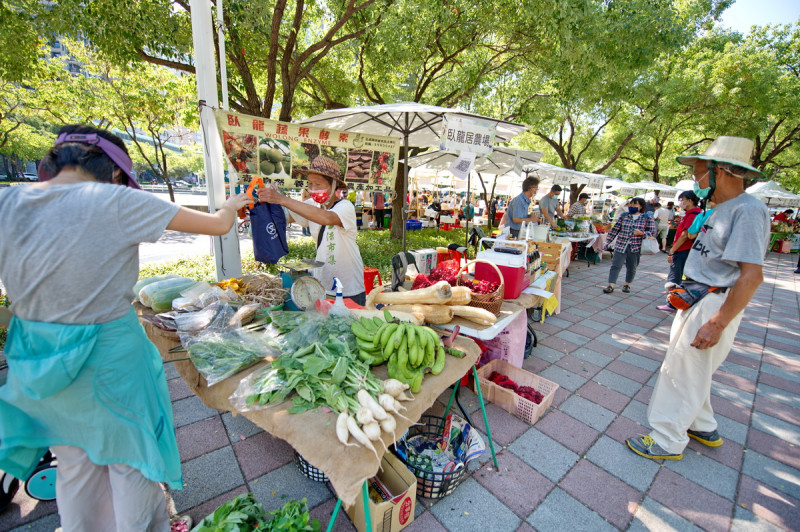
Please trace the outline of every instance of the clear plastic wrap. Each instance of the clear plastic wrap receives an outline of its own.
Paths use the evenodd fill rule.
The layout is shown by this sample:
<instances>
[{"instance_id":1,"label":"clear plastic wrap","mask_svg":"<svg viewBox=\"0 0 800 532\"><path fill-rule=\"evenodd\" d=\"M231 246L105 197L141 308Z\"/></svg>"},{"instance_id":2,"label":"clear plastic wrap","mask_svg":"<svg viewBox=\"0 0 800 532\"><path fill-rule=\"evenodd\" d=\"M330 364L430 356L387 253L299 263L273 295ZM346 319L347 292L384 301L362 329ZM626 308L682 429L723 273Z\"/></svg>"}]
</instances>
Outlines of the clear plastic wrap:
<instances>
[{"instance_id":1,"label":"clear plastic wrap","mask_svg":"<svg viewBox=\"0 0 800 532\"><path fill-rule=\"evenodd\" d=\"M235 314L234 309L225 302L221 302L217 301L199 311L184 313L173 313L173 319L176 327L179 333L194 333L202 331L218 331L232 328L231 321Z\"/></svg>"},{"instance_id":2,"label":"clear plastic wrap","mask_svg":"<svg viewBox=\"0 0 800 532\"><path fill-rule=\"evenodd\" d=\"M307 319L293 330L283 335L280 339L283 352L293 352L315 342L325 342L331 335L346 344L352 353L358 352L355 336L351 333L351 325L354 320L353 316L346 316L324 315L319 313L306 311Z\"/></svg>"},{"instance_id":3,"label":"clear plastic wrap","mask_svg":"<svg viewBox=\"0 0 800 532\"><path fill-rule=\"evenodd\" d=\"M209 387L259 362L269 356L276 357L281 355L274 341L264 334L252 332L242 329L231 329L207 330L197 335L185 334L180 335L181 341L195 367L205 378Z\"/></svg>"},{"instance_id":4,"label":"clear plastic wrap","mask_svg":"<svg viewBox=\"0 0 800 532\"><path fill-rule=\"evenodd\" d=\"M293 390L280 375L280 371L276 368L269 367L261 370L255 371L243 378L237 388L229 398L231 405L236 411L243 412L266 409L282 403Z\"/></svg>"}]
</instances>

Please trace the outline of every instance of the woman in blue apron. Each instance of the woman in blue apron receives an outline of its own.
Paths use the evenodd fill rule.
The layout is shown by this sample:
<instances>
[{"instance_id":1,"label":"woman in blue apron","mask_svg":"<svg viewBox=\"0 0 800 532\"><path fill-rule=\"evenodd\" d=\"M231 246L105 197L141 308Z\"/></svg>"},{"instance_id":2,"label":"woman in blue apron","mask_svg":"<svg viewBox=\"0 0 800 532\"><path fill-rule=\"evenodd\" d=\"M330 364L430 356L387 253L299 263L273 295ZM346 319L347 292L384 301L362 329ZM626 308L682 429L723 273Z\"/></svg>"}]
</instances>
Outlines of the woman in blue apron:
<instances>
[{"instance_id":1,"label":"woman in blue apron","mask_svg":"<svg viewBox=\"0 0 800 532\"><path fill-rule=\"evenodd\" d=\"M39 183L0 190L0 273L11 304L6 318L9 328L5 351L9 368L6 384L0 388L0 469L20 478L27 478L50 447L58 458L56 497L63 531L166 530L171 529L160 482L181 490L182 477L169 395L160 356L145 334L132 307L132 288L138 278L138 244L157 241L165 229L215 235L227 233L235 221L236 211L250 200L243 194L232 197L215 214L205 214L169 203L141 189L132 175L132 163L121 138L90 126L63 126L56 141L39 165Z\"/></svg>"}]
</instances>

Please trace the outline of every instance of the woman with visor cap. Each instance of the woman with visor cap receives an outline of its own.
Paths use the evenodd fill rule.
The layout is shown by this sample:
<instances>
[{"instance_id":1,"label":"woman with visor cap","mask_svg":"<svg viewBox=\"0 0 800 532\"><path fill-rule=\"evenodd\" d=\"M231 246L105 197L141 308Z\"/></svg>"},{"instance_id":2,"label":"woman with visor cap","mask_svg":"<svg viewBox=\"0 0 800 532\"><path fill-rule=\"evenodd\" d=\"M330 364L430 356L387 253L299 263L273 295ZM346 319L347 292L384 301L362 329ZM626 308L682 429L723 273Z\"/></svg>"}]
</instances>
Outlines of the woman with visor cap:
<instances>
[{"instance_id":1,"label":"woman with visor cap","mask_svg":"<svg viewBox=\"0 0 800 532\"><path fill-rule=\"evenodd\" d=\"M57 458L56 500L63 532L85 531L144 530L166 531L171 529L160 481L175 489L182 489L181 467L169 394L159 353L146 336L130 303L139 273L138 243L156 241L166 229L212 235L226 234L235 222L236 210L250 202L245 194L231 196L215 214L202 213L170 203L141 190L132 173L132 163L122 140L109 132L88 126L70 125L62 128L56 141L39 165L39 183L0 190L0 271L11 305L0 317L0 326L10 326L5 351L9 368L6 384L0 388L0 469L26 479L50 447Z\"/></svg>"}]
</instances>

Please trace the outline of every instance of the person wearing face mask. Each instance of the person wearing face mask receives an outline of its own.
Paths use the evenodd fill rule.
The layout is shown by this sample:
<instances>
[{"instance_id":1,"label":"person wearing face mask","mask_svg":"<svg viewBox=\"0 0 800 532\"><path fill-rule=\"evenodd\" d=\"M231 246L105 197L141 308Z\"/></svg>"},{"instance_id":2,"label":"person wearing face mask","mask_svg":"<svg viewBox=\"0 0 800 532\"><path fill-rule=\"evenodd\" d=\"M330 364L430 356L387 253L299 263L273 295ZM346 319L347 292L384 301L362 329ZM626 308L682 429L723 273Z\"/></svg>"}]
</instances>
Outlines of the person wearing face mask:
<instances>
[{"instance_id":1,"label":"person wearing face mask","mask_svg":"<svg viewBox=\"0 0 800 532\"><path fill-rule=\"evenodd\" d=\"M563 218L565 217L558 201L558 196L562 191L561 185L553 185L548 193L539 200L539 205L541 213L545 220L553 229L557 229L557 216Z\"/></svg>"},{"instance_id":2,"label":"person wearing face mask","mask_svg":"<svg viewBox=\"0 0 800 532\"><path fill-rule=\"evenodd\" d=\"M685 262L688 257L693 241L689 234L689 230L697 216L703 213L698 206L700 200L693 191L684 191L679 196L679 206L685 211L676 230L674 241L668 252L667 262L671 265L664 288L668 290L681 284ZM668 302L656 307L660 310L668 312L677 312L675 308Z\"/></svg>"},{"instance_id":3,"label":"person wearing face mask","mask_svg":"<svg viewBox=\"0 0 800 532\"><path fill-rule=\"evenodd\" d=\"M671 328L669 345L647 411L648 423L653 429L648 435L630 438L625 442L634 453L649 459L681 460L690 438L710 447L723 446L710 401L712 375L728 355L745 309L763 280L762 267L770 229L768 209L763 203L745 192L745 179L764 178L764 174L749 164L754 143L750 139L723 136L714 140L703 154L678 157L678 162L693 167L694 190L697 197L713 199L716 204L714 212L702 225L689 253L685 268L686 277L693 282L697 297L687 302L686 308L678 311Z\"/></svg>"},{"instance_id":4,"label":"person wearing face mask","mask_svg":"<svg viewBox=\"0 0 800 532\"><path fill-rule=\"evenodd\" d=\"M628 212L623 214L609 232L606 244L604 244L603 250L613 246L614 255L609 273L608 286L602 290L606 293L612 293L623 264L626 268L626 276L622 291L626 293L630 293L630 284L634 279L640 258L642 238L655 236L657 229L655 221L652 217L644 214L646 205L644 199L637 197L630 199L627 207Z\"/></svg>"},{"instance_id":5,"label":"person wearing face mask","mask_svg":"<svg viewBox=\"0 0 800 532\"><path fill-rule=\"evenodd\" d=\"M317 244L316 261L323 262L324 266L310 270L312 274L326 290L328 295L335 295L333 277L339 278L343 286L343 295L363 306L366 300L363 272L363 261L356 241L357 227L355 207L346 197L347 188L339 164L331 158L324 156L318 156L312 161L309 169L305 171L308 177L308 188L312 198L320 207L309 205L281 194L275 186L258 189L258 201L278 204L289 210L294 220L302 225L307 224L311 232L311 236Z\"/></svg>"}]
</instances>

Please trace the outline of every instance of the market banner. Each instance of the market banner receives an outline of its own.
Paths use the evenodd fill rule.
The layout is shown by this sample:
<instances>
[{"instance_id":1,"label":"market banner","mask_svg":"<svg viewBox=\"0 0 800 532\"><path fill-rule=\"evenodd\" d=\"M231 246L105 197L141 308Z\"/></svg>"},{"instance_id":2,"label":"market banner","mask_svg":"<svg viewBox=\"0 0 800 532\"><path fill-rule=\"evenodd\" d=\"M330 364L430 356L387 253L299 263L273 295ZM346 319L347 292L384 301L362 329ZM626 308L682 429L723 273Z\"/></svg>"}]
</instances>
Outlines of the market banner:
<instances>
[{"instance_id":1,"label":"market banner","mask_svg":"<svg viewBox=\"0 0 800 532\"><path fill-rule=\"evenodd\" d=\"M459 157L452 162L448 170L456 177L460 179L467 179L471 170L474 166L476 155L474 152L464 151L460 153Z\"/></svg>"},{"instance_id":2,"label":"market banner","mask_svg":"<svg viewBox=\"0 0 800 532\"><path fill-rule=\"evenodd\" d=\"M382 191L389 194L394 191L400 140L398 138L320 128L299 124L288 123L222 110L214 110L223 146L230 168L237 173L241 184L247 187L255 178L259 178L266 184L273 183L282 188L305 188L307 184L307 172L315 158L321 156L329 157L338 163L342 178L353 191Z\"/></svg>"},{"instance_id":3,"label":"market banner","mask_svg":"<svg viewBox=\"0 0 800 532\"><path fill-rule=\"evenodd\" d=\"M595 189L602 191L603 189L604 177L590 177L587 184L588 188Z\"/></svg>"},{"instance_id":4,"label":"market banner","mask_svg":"<svg viewBox=\"0 0 800 532\"><path fill-rule=\"evenodd\" d=\"M631 187L623 187L619 189L619 195L626 196L636 196L636 189Z\"/></svg>"},{"instance_id":5,"label":"market banner","mask_svg":"<svg viewBox=\"0 0 800 532\"><path fill-rule=\"evenodd\" d=\"M443 122L444 126L440 141L439 150L453 153L472 152L479 156L487 156L492 153L496 130L496 123L445 113Z\"/></svg>"},{"instance_id":6,"label":"market banner","mask_svg":"<svg viewBox=\"0 0 800 532\"><path fill-rule=\"evenodd\" d=\"M554 177L553 181L554 185L558 185L563 186L569 185L571 181L571 174L565 173L560 173Z\"/></svg>"}]
</instances>

